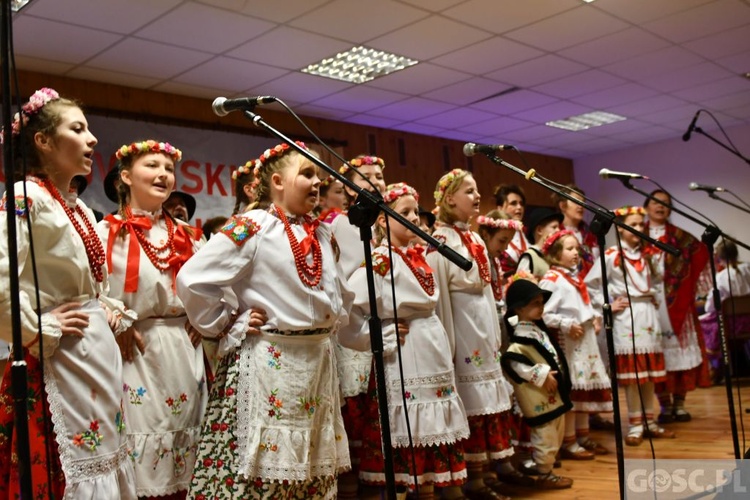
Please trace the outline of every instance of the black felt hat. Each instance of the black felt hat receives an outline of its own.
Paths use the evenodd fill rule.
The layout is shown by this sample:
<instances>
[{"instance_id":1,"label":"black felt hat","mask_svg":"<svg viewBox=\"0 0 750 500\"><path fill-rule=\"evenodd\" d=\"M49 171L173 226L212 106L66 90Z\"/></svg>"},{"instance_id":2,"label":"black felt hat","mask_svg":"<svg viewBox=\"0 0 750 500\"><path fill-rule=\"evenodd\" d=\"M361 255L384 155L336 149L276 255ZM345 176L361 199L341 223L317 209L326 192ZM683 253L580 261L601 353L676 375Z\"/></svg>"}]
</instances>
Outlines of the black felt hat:
<instances>
[{"instance_id":1,"label":"black felt hat","mask_svg":"<svg viewBox=\"0 0 750 500\"><path fill-rule=\"evenodd\" d=\"M196 210L197 203L195 198L191 195L187 193L180 191L173 191L168 198L177 197L181 198L184 202L186 206L188 213L188 220L191 220ZM187 220L183 222L188 222Z\"/></svg>"},{"instance_id":2,"label":"black felt hat","mask_svg":"<svg viewBox=\"0 0 750 500\"><path fill-rule=\"evenodd\" d=\"M564 218L563 214L548 207L541 207L534 210L530 215L528 219L528 224L526 224L527 233L527 237L530 242L534 242L534 236L536 228L544 223L545 223L555 220L562 224Z\"/></svg>"},{"instance_id":3,"label":"black felt hat","mask_svg":"<svg viewBox=\"0 0 750 500\"><path fill-rule=\"evenodd\" d=\"M427 223L429 227L433 227L436 221L436 216L431 211L427 210L421 206L419 206L418 209L418 214L421 218L423 216L427 218Z\"/></svg>"},{"instance_id":4,"label":"black felt hat","mask_svg":"<svg viewBox=\"0 0 750 500\"><path fill-rule=\"evenodd\" d=\"M509 317L514 314L515 309L528 305L537 295L543 295L543 300L545 304L552 294L552 292L543 289L533 282L526 279L517 279L508 287L505 298Z\"/></svg>"},{"instance_id":5,"label":"black felt hat","mask_svg":"<svg viewBox=\"0 0 750 500\"><path fill-rule=\"evenodd\" d=\"M118 194L117 193L116 182L119 178L120 171L119 166L119 162L117 162L113 168L108 172L103 181L103 186L106 197L115 204L119 204Z\"/></svg>"}]
</instances>

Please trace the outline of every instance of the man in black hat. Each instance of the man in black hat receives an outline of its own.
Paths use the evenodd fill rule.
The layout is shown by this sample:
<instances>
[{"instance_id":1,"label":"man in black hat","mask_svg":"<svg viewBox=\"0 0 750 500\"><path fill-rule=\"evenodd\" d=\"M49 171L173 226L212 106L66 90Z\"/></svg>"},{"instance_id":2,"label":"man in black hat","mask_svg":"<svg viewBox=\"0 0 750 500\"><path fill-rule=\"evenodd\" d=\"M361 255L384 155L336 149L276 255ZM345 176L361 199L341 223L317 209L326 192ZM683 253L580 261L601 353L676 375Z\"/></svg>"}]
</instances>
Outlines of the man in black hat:
<instances>
[{"instance_id":1,"label":"man in black hat","mask_svg":"<svg viewBox=\"0 0 750 500\"><path fill-rule=\"evenodd\" d=\"M173 191L167 200L163 203L162 208L175 218L187 223L191 220L196 208L196 199L191 195L181 191Z\"/></svg>"},{"instance_id":2,"label":"man in black hat","mask_svg":"<svg viewBox=\"0 0 750 500\"><path fill-rule=\"evenodd\" d=\"M533 275L540 280L549 269L549 267L542 253L542 247L547 237L558 230L563 220L563 214L546 207L541 207L533 211L529 217L529 222L526 227L528 240L535 242L520 256L517 271L525 271Z\"/></svg>"}]
</instances>

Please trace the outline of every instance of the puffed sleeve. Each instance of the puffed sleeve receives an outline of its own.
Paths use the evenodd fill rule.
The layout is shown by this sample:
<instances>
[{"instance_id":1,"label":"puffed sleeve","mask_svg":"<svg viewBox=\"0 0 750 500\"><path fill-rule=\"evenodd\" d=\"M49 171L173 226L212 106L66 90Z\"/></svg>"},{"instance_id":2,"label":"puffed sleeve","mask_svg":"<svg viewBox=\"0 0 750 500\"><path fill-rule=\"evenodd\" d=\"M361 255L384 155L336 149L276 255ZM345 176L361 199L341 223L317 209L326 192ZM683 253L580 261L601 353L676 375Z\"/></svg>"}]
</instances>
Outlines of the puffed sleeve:
<instances>
[{"instance_id":1,"label":"puffed sleeve","mask_svg":"<svg viewBox=\"0 0 750 500\"><path fill-rule=\"evenodd\" d=\"M455 330L453 322L453 314L450 296L451 275L450 270L451 263L435 250L429 249L425 259L427 263L433 270L436 285L439 291L439 296L436 309L436 313L445 328L451 350L451 357L455 357ZM441 241L445 241L444 236Z\"/></svg>"},{"instance_id":2,"label":"puffed sleeve","mask_svg":"<svg viewBox=\"0 0 750 500\"><path fill-rule=\"evenodd\" d=\"M45 208L45 200L40 197L33 197L33 193L29 193L29 197L25 201L23 196L16 196L14 200L7 200L4 196L1 202L0 213L0 259L0 338L12 343L10 276L8 242L7 208L14 209L16 213L16 222L15 226L16 234L18 270L19 276L26 266L30 266L29 257L29 235L26 217L31 219L32 224L43 224L43 221L39 221L40 215ZM47 358L52 355L59 344L62 335L60 323L54 315L48 312L38 315L27 292L21 289L19 295L22 340L24 345L32 347L32 352L36 352L32 345L41 329L44 354ZM17 193L22 187L20 182L16 187Z\"/></svg>"},{"instance_id":3,"label":"puffed sleeve","mask_svg":"<svg viewBox=\"0 0 750 500\"><path fill-rule=\"evenodd\" d=\"M177 293L184 306L191 325L205 336L212 338L221 337L226 330L226 336L221 339L219 350L222 355L240 345L246 334L246 328L250 311L243 311L238 316L235 304L236 298L227 294L229 287L251 272L252 264L259 242L260 224L249 215L231 217L227 224L184 264L177 276Z\"/></svg>"},{"instance_id":4,"label":"puffed sleeve","mask_svg":"<svg viewBox=\"0 0 750 500\"><path fill-rule=\"evenodd\" d=\"M371 344L369 323L370 307L366 271L365 267L360 267L353 273L348 282L353 294L353 301L348 325L339 331L339 341L343 346L360 351L371 351ZM379 253L373 253L374 285L379 316L384 311L383 294L386 278L390 272L390 263L388 257ZM396 326L391 318L381 318L382 326L384 355L387 356L396 350L397 335Z\"/></svg>"}]
</instances>

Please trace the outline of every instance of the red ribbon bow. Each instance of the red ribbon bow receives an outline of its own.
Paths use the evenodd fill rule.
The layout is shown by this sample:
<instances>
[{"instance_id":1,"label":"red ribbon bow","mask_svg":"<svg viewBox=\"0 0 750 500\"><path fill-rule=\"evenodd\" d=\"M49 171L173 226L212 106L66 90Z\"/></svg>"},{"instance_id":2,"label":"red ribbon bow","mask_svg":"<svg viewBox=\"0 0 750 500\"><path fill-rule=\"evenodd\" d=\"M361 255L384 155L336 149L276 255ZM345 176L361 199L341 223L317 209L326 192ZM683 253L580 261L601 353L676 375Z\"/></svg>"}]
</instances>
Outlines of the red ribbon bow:
<instances>
[{"instance_id":1,"label":"red ribbon bow","mask_svg":"<svg viewBox=\"0 0 750 500\"><path fill-rule=\"evenodd\" d=\"M303 226L307 234L307 235L300 243L300 247L302 254L306 256L310 253L313 248L319 248L319 243L316 235L316 231L320 223L320 220L314 219L315 220L303 222Z\"/></svg>"},{"instance_id":2,"label":"red ribbon bow","mask_svg":"<svg viewBox=\"0 0 750 500\"><path fill-rule=\"evenodd\" d=\"M194 233L192 237L187 228L190 226L177 225L173 240L174 248L174 252L170 257L168 262L172 273L172 289L176 294L176 277L178 272L185 263L193 254L194 247L193 240L199 240L202 235L202 231L197 228L191 228Z\"/></svg>"},{"instance_id":3,"label":"red ribbon bow","mask_svg":"<svg viewBox=\"0 0 750 500\"><path fill-rule=\"evenodd\" d=\"M132 293L137 291L139 275L140 251L140 246L134 228L145 230L151 229L152 223L150 219L144 216L135 217L123 220L116 218L112 213L103 218L110 223L110 229L109 233L106 259L109 273L113 273L112 258L112 249L117 235L123 227L127 229L130 237L127 258L124 289L125 293Z\"/></svg>"},{"instance_id":4,"label":"red ribbon bow","mask_svg":"<svg viewBox=\"0 0 750 500\"><path fill-rule=\"evenodd\" d=\"M557 272L560 274L572 285L576 288L581 296L584 303L586 304L590 304L590 299L587 287L583 280L580 276L574 277L568 272L561 269Z\"/></svg>"},{"instance_id":5,"label":"red ribbon bow","mask_svg":"<svg viewBox=\"0 0 750 500\"><path fill-rule=\"evenodd\" d=\"M412 266L416 269L422 269L425 275L432 274L433 270L426 262L424 255L424 249L421 245L417 245L407 250L406 255L410 262Z\"/></svg>"}]
</instances>

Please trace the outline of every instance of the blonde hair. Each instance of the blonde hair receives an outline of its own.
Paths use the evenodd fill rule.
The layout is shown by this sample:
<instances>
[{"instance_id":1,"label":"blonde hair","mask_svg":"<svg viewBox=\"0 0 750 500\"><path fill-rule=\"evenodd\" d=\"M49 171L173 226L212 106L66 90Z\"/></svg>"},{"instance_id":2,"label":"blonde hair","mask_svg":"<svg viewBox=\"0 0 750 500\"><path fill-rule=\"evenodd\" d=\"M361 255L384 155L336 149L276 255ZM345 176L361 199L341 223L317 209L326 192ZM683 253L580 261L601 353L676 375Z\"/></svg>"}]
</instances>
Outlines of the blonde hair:
<instances>
[{"instance_id":1,"label":"blonde hair","mask_svg":"<svg viewBox=\"0 0 750 500\"><path fill-rule=\"evenodd\" d=\"M486 244L498 231L505 230L497 227L492 227L487 225L479 224L478 227L478 232ZM502 211L498 209L493 209L485 215L486 218L491 219L504 220L508 220L509 216Z\"/></svg>"},{"instance_id":2,"label":"blonde hair","mask_svg":"<svg viewBox=\"0 0 750 500\"><path fill-rule=\"evenodd\" d=\"M295 165L303 157L295 150L290 150L285 154L271 158L257 171L258 184L256 189L255 198L258 208L262 209L266 209L273 203L271 185L271 179L273 175Z\"/></svg>"},{"instance_id":3,"label":"blonde hair","mask_svg":"<svg viewBox=\"0 0 750 500\"><path fill-rule=\"evenodd\" d=\"M465 179L472 175L468 171L460 169L454 169L441 177L436 186L435 191L436 202L438 209L437 219L441 222L448 224L452 224L457 221L454 208L448 205L446 200L449 195L455 194Z\"/></svg>"},{"instance_id":4,"label":"blonde hair","mask_svg":"<svg viewBox=\"0 0 750 500\"><path fill-rule=\"evenodd\" d=\"M547 261L550 265L554 265L561 266L560 258L563 248L565 240L569 238L573 238L576 242L579 247L579 253L580 251L580 246L577 239L574 234L570 233L571 234L564 234L553 242L545 253L545 257Z\"/></svg>"}]
</instances>

